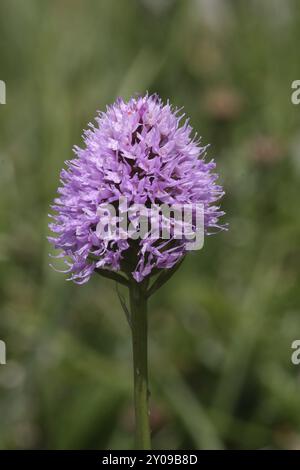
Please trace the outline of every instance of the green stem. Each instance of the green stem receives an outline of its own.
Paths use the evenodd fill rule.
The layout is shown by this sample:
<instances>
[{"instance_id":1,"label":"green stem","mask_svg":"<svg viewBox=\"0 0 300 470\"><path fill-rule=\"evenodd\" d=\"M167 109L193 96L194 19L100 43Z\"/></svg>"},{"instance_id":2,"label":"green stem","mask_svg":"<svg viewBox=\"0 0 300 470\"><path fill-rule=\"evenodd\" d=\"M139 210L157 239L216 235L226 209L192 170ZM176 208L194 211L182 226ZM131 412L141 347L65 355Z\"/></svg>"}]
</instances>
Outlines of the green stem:
<instances>
[{"instance_id":1,"label":"green stem","mask_svg":"<svg viewBox=\"0 0 300 470\"><path fill-rule=\"evenodd\" d=\"M134 379L134 392L136 431L136 449L147 450L151 449L150 429L149 422L148 391L147 337L147 303L146 292L142 285L135 282L132 282L129 288L130 298L131 320L133 355Z\"/></svg>"}]
</instances>

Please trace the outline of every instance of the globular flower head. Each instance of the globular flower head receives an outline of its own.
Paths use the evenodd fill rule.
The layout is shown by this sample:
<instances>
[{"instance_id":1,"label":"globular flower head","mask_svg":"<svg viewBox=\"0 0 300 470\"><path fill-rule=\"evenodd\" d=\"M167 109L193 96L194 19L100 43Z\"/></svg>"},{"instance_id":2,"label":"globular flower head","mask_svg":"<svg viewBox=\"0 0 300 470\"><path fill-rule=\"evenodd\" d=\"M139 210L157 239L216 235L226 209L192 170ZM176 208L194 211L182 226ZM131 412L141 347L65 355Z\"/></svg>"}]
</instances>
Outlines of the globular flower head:
<instances>
[{"instance_id":1,"label":"globular flower head","mask_svg":"<svg viewBox=\"0 0 300 470\"><path fill-rule=\"evenodd\" d=\"M126 199L127 208L136 204L144 206L146 215L151 207L182 205L201 205L203 209L203 222L205 234L210 234L212 230L225 229L218 221L223 214L215 204L223 194L222 187L216 184L215 162L205 160L206 147L202 147L192 134L192 129L179 110L173 109L169 103L163 104L157 95L140 97L133 97L127 103L120 98L104 112L100 112L84 133L84 148L74 147L75 158L66 162L67 166L61 173L61 186L52 208L55 213L50 227L56 236L48 238L56 249L60 249L70 273L70 279L78 283L86 282L96 268L124 272L138 282L161 270L171 268L179 262L187 253L189 240L184 236L180 238L175 234L174 225L167 240L160 236L152 237L148 232L143 238L125 237L120 233L110 238L105 236L96 229L105 216L101 210L107 203L116 209L116 220L121 221L123 214L120 201ZM161 217L158 224L160 228L163 223ZM194 212L191 223L194 227ZM134 221L133 215L130 220Z\"/></svg>"}]
</instances>

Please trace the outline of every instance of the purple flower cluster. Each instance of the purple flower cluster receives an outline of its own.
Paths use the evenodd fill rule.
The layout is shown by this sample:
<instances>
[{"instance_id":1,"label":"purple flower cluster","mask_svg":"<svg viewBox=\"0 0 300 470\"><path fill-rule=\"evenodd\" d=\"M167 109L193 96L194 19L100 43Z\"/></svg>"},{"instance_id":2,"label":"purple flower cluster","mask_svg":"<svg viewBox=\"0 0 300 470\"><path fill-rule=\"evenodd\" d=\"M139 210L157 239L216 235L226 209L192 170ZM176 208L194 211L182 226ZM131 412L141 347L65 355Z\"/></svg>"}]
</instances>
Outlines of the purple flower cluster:
<instances>
[{"instance_id":1,"label":"purple flower cluster","mask_svg":"<svg viewBox=\"0 0 300 470\"><path fill-rule=\"evenodd\" d=\"M68 168L61 171L61 186L58 190L59 196L55 200L52 208L55 212L50 228L56 235L48 238L56 249L62 250L60 256L64 257L71 280L80 283L86 282L96 268L125 272L139 282L149 275L164 269L173 267L187 252L185 239L178 240L172 237L168 240L145 238L140 240L120 239L107 240L100 237L96 229L100 217L98 208L105 203L117 204L121 197L125 197L129 204L144 204L146 208L153 204L203 204L205 233L209 234L210 229L220 229L225 228L218 221L223 214L215 203L223 194L222 187L216 184L215 163L204 159L206 147L201 147L196 139L191 136L192 129L186 119L181 125L184 115L179 115L179 110L174 110L168 103L164 105L157 95L131 98L127 103L120 98L104 112L99 113L95 120L84 133L84 148L74 147L76 157L66 162Z\"/></svg>"}]
</instances>

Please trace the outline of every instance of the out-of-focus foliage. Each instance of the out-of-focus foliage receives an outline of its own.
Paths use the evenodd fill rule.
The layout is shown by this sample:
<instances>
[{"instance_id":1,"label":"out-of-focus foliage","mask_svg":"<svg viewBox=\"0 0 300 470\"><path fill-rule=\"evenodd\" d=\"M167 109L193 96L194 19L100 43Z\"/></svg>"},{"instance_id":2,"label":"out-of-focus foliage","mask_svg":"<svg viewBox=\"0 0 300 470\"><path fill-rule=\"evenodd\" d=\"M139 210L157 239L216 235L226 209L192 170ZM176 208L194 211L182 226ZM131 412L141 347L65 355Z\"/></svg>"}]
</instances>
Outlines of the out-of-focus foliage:
<instances>
[{"instance_id":1,"label":"out-of-focus foliage","mask_svg":"<svg viewBox=\"0 0 300 470\"><path fill-rule=\"evenodd\" d=\"M73 145L81 143L81 132L97 111L120 95L127 97L136 92L155 91L178 106L182 106L205 143L211 142L210 157L215 157L227 194L223 201L231 231L207 239L203 251L192 253L171 282L151 301L149 317L153 444L155 448L300 448L300 368L291 363L291 342L300 338L300 229L299 206L300 168L300 107L291 104L291 82L299 78L300 2L293 0L212 1L208 0L0 0L0 77L7 85L7 105L0 105L0 246L1 292L0 337L7 345L7 365L0 365L0 448L133 448L132 383L130 333L113 284L95 276L83 288L70 283L48 267L47 215L58 184L59 172Z\"/></svg>"}]
</instances>

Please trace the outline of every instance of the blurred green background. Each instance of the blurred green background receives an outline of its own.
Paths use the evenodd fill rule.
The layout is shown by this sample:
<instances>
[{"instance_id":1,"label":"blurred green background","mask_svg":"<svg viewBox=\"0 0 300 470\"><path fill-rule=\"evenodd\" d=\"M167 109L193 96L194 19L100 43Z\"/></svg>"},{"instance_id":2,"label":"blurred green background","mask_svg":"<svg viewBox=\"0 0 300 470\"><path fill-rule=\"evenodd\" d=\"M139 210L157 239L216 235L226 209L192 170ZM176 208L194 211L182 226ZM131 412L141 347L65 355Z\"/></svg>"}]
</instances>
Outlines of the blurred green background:
<instances>
[{"instance_id":1,"label":"blurred green background","mask_svg":"<svg viewBox=\"0 0 300 470\"><path fill-rule=\"evenodd\" d=\"M191 253L172 281L153 298L150 305L150 367L153 444L155 449L250 448L300 449L300 366L291 364L291 341L300 338L300 229L299 206L300 164L300 107L291 104L291 82L299 78L300 3L295 0L233 0L0 0L0 79L7 83L7 105L0 105L0 248L1 290L0 337L7 344L7 365L0 365L0 448L75 449L79 448L122 449L133 448L132 374L130 333L112 282L94 276L86 286L75 286L49 268L48 212L59 182L59 173L74 144L80 145L82 130L100 109L120 95L126 98L136 92L157 92L177 106L182 106L205 143L212 143L209 154L216 159L226 195L222 202L231 231L207 239L203 251Z\"/></svg>"}]
</instances>

